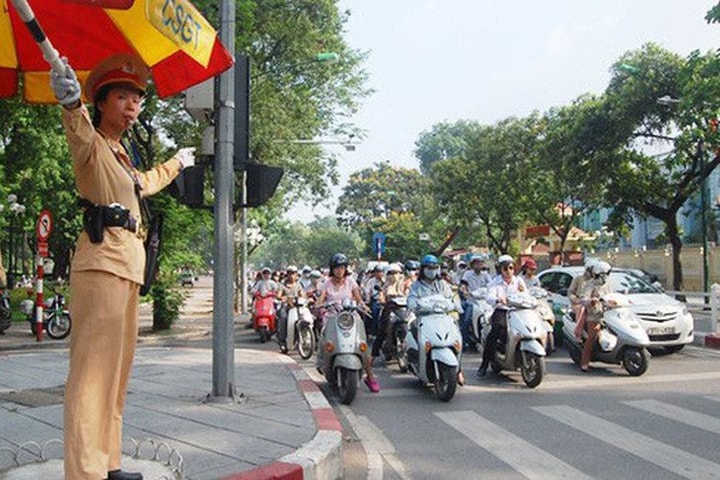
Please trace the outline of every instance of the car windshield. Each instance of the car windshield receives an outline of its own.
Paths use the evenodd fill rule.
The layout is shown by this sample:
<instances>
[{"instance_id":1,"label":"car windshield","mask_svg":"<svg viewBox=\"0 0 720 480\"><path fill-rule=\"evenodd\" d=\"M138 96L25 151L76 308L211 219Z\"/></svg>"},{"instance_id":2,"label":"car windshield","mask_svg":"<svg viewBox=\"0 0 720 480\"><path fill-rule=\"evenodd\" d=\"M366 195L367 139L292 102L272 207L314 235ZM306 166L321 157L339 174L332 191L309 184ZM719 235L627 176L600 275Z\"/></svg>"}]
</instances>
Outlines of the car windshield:
<instances>
[{"instance_id":1,"label":"car windshield","mask_svg":"<svg viewBox=\"0 0 720 480\"><path fill-rule=\"evenodd\" d=\"M609 278L610 287L613 291L631 294L640 293L659 293L658 289L632 273L623 271L611 271Z\"/></svg>"}]
</instances>

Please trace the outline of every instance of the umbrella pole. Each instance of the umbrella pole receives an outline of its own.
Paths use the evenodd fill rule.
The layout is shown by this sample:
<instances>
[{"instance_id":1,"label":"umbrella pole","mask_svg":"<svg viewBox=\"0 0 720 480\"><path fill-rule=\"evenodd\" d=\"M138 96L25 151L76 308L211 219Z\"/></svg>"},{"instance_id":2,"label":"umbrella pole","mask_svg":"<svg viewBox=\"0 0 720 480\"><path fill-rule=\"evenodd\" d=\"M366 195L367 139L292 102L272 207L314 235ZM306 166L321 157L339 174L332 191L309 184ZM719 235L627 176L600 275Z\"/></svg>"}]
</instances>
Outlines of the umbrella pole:
<instances>
[{"instance_id":1,"label":"umbrella pole","mask_svg":"<svg viewBox=\"0 0 720 480\"><path fill-rule=\"evenodd\" d=\"M60 72L64 72L65 68L64 64L61 60L57 51L46 36L42 28L35 17L34 13L26 0L11 0L20 17L28 28L31 34L43 53L44 59L56 70Z\"/></svg>"}]
</instances>

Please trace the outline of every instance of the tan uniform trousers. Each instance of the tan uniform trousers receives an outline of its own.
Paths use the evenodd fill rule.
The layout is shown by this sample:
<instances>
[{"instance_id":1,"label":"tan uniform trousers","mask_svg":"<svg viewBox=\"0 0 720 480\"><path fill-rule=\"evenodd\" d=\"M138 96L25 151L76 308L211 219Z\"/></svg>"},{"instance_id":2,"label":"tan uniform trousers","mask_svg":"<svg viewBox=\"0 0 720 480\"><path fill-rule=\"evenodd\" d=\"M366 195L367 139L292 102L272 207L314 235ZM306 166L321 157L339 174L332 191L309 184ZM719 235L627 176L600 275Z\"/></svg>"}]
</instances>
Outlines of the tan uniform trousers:
<instances>
[{"instance_id":1,"label":"tan uniform trousers","mask_svg":"<svg viewBox=\"0 0 720 480\"><path fill-rule=\"evenodd\" d=\"M123 412L129 378L136 346L138 327L139 284L103 271L72 272L70 284L71 297L69 305L73 321L73 327L70 344L70 356L69 373L65 389L64 424L65 480L99 480L107 477L107 472L121 467L121 456Z\"/></svg>"}]
</instances>

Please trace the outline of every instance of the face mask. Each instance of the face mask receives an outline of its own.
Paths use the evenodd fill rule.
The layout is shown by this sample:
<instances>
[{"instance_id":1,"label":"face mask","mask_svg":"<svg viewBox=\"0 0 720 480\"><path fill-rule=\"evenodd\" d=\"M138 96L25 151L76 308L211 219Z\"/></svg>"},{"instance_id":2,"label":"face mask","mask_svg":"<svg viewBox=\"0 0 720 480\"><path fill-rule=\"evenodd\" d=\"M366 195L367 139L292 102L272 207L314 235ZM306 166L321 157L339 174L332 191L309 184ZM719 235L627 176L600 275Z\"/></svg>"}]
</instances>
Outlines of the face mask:
<instances>
[{"instance_id":1,"label":"face mask","mask_svg":"<svg viewBox=\"0 0 720 480\"><path fill-rule=\"evenodd\" d=\"M439 273L439 269L435 268L425 268L424 271L424 276L429 279L434 279L437 277Z\"/></svg>"}]
</instances>

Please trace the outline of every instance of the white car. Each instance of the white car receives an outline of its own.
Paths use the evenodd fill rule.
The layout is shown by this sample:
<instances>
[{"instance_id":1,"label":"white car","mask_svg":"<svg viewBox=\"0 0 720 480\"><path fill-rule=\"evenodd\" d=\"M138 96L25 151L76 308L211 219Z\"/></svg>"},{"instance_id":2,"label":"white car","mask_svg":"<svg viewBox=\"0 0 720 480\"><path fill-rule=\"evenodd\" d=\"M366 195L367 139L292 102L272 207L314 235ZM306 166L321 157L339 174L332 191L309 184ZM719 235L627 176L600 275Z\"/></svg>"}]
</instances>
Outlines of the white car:
<instances>
[{"instance_id":1,"label":"white car","mask_svg":"<svg viewBox=\"0 0 720 480\"><path fill-rule=\"evenodd\" d=\"M693 341L694 321L685 304L668 295L627 269L613 268L608 280L613 291L628 294L632 304L631 308L647 332L651 342L650 348L662 348L670 352L676 352ZM560 321L563 312L569 308L568 289L573 278L583 274L585 267L553 267L538 274L541 286L550 292L549 301Z\"/></svg>"}]
</instances>

